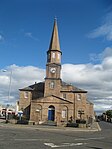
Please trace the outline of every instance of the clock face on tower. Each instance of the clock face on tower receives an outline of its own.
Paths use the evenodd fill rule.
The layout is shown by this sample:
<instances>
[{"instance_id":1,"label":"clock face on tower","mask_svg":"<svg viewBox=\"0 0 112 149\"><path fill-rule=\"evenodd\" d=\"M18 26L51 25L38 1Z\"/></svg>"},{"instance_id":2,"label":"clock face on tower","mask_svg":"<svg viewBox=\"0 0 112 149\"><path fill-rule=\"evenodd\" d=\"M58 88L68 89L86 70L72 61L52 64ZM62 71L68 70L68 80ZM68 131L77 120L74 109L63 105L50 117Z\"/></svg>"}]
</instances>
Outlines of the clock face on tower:
<instances>
[{"instance_id":1,"label":"clock face on tower","mask_svg":"<svg viewBox=\"0 0 112 149\"><path fill-rule=\"evenodd\" d=\"M52 67L51 66L50 71L51 73L55 73L56 72L56 68Z\"/></svg>"}]
</instances>

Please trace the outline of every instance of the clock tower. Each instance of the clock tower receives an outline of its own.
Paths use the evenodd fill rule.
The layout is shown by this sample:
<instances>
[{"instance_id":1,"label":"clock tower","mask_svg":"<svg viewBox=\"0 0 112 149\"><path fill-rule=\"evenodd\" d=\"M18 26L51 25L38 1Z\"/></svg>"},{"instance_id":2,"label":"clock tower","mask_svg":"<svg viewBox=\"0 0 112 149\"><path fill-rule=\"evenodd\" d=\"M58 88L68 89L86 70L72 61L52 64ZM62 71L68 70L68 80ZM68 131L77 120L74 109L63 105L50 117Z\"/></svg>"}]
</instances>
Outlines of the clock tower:
<instances>
[{"instance_id":1,"label":"clock tower","mask_svg":"<svg viewBox=\"0 0 112 149\"><path fill-rule=\"evenodd\" d=\"M61 68L61 57L62 53L60 49L59 39L58 35L58 31L57 22L55 18L54 22L53 31L52 30L52 35L50 43L49 50L47 52L47 57L46 72L45 85L45 89L44 96L53 95L60 96L61 82L60 74Z\"/></svg>"}]
</instances>

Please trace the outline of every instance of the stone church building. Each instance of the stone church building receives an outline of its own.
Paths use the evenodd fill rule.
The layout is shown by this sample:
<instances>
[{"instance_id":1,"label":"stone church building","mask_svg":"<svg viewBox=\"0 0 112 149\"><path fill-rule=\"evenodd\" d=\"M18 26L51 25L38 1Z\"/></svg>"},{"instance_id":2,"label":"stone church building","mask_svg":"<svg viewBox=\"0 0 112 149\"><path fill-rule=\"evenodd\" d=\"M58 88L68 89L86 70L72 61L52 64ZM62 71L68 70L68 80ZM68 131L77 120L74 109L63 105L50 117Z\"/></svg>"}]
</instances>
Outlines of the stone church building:
<instances>
[{"instance_id":1,"label":"stone church building","mask_svg":"<svg viewBox=\"0 0 112 149\"><path fill-rule=\"evenodd\" d=\"M58 34L58 30L57 23L56 19L55 19L49 48L47 52L46 74L45 80L46 81L37 83L21 89L20 90L19 110L23 110L23 114L29 121L29 123L41 124L46 122L51 121L55 122L57 125L61 125L62 122L67 122L71 119L74 121L81 119L88 120L89 118L94 116L93 104L87 100L87 91L78 88L72 85L62 81L60 74L61 74L61 61L62 53L60 47L59 39ZM74 74L71 74L71 78L72 76Z\"/></svg>"}]
</instances>

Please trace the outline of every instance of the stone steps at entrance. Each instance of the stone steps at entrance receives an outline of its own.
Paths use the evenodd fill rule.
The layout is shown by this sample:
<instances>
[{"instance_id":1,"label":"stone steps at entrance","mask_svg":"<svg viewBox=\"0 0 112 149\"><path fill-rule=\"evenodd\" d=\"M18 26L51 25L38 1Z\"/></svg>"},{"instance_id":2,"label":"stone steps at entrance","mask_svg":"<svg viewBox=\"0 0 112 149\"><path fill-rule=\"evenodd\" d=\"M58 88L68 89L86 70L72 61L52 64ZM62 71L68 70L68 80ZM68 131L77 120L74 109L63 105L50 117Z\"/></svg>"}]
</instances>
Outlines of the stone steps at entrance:
<instances>
[{"instance_id":1,"label":"stone steps at entrance","mask_svg":"<svg viewBox=\"0 0 112 149\"><path fill-rule=\"evenodd\" d=\"M57 123L53 121L47 121L43 123L40 125L44 125L53 126L57 126Z\"/></svg>"}]
</instances>

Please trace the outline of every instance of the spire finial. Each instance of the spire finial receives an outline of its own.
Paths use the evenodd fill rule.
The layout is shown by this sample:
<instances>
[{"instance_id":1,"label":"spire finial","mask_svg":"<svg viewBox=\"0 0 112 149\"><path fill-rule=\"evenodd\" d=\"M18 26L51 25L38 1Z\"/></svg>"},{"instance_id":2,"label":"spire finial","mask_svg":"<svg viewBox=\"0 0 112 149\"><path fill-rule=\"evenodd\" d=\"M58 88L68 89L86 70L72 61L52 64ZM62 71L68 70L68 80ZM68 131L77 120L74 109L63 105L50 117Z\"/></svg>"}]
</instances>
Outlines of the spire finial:
<instances>
[{"instance_id":1,"label":"spire finial","mask_svg":"<svg viewBox=\"0 0 112 149\"><path fill-rule=\"evenodd\" d=\"M55 15L54 20L55 21L57 21L57 17Z\"/></svg>"}]
</instances>

